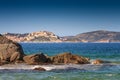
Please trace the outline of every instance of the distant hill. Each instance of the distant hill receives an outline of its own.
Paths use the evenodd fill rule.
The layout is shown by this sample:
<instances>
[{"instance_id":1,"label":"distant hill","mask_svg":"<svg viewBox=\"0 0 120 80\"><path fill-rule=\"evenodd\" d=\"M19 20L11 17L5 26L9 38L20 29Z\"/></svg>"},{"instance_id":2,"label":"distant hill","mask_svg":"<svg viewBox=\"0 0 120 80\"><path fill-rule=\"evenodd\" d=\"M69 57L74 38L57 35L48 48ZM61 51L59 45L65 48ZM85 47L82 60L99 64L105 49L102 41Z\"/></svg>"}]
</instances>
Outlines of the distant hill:
<instances>
[{"instance_id":1,"label":"distant hill","mask_svg":"<svg viewBox=\"0 0 120 80\"><path fill-rule=\"evenodd\" d=\"M120 42L120 32L109 31L101 30L97 30L99 31L94 31L90 32L82 33L75 36L71 36L63 37L62 40L64 41L77 42Z\"/></svg>"},{"instance_id":2,"label":"distant hill","mask_svg":"<svg viewBox=\"0 0 120 80\"><path fill-rule=\"evenodd\" d=\"M11 33L7 33L3 34L3 35L12 40L18 42L120 42L120 32L108 31L103 30L100 30L96 31L89 32L78 34L74 36L68 36L60 37L51 32L47 31L42 31L30 33L21 34Z\"/></svg>"},{"instance_id":3,"label":"distant hill","mask_svg":"<svg viewBox=\"0 0 120 80\"><path fill-rule=\"evenodd\" d=\"M58 36L57 37L54 33L46 31L38 31L40 32L35 32L23 34L9 33L2 34L5 36L9 39L10 39L17 42L61 42L61 41Z\"/></svg>"}]
</instances>

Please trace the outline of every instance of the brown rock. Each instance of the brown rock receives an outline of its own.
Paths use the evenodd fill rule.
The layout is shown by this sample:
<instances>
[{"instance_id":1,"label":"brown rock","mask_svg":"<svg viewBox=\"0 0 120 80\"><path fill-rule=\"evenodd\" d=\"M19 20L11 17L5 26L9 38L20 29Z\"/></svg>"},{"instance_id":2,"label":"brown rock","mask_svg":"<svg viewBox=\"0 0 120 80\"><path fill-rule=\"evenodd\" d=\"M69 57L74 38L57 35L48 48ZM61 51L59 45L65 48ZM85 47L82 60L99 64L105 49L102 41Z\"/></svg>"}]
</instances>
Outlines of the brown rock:
<instances>
[{"instance_id":1,"label":"brown rock","mask_svg":"<svg viewBox=\"0 0 120 80\"><path fill-rule=\"evenodd\" d=\"M41 71L45 71L47 70L41 67L37 67L32 70L35 70Z\"/></svg>"},{"instance_id":2,"label":"brown rock","mask_svg":"<svg viewBox=\"0 0 120 80\"><path fill-rule=\"evenodd\" d=\"M17 52L16 52L12 54L10 58L10 61L15 61L18 57L19 59L20 54Z\"/></svg>"},{"instance_id":3,"label":"brown rock","mask_svg":"<svg viewBox=\"0 0 120 80\"><path fill-rule=\"evenodd\" d=\"M24 53L20 44L17 43L12 41L1 35L0 36L0 56L1 62L15 62L17 60L23 60Z\"/></svg>"},{"instance_id":4,"label":"brown rock","mask_svg":"<svg viewBox=\"0 0 120 80\"><path fill-rule=\"evenodd\" d=\"M47 63L48 59L43 53L39 54L34 54L26 56L23 58L26 63L29 64L33 65L36 64L42 64Z\"/></svg>"},{"instance_id":5,"label":"brown rock","mask_svg":"<svg viewBox=\"0 0 120 80\"><path fill-rule=\"evenodd\" d=\"M92 61L92 64L100 64L104 63L104 61L99 59L95 59L97 60Z\"/></svg>"},{"instance_id":6,"label":"brown rock","mask_svg":"<svg viewBox=\"0 0 120 80\"><path fill-rule=\"evenodd\" d=\"M8 61L0 60L0 65L8 64L9 62Z\"/></svg>"},{"instance_id":7,"label":"brown rock","mask_svg":"<svg viewBox=\"0 0 120 80\"><path fill-rule=\"evenodd\" d=\"M0 44L4 44L7 43L5 44L10 43L13 41L11 40L10 40L0 34Z\"/></svg>"},{"instance_id":8,"label":"brown rock","mask_svg":"<svg viewBox=\"0 0 120 80\"><path fill-rule=\"evenodd\" d=\"M52 60L53 64L70 64L68 63L77 64L84 64L89 63L89 59L81 56L76 55L69 53L62 53L64 54L59 54L55 56L51 57L51 62Z\"/></svg>"}]
</instances>

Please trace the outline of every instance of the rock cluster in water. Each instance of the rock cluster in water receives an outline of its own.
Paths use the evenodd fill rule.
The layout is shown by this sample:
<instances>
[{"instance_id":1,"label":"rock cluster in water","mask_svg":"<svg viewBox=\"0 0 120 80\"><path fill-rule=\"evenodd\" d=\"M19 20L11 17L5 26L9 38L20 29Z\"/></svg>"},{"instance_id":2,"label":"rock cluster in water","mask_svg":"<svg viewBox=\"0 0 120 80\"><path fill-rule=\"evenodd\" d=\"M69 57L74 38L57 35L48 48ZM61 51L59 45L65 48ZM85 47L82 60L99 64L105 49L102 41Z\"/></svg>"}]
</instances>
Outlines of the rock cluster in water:
<instances>
[{"instance_id":1,"label":"rock cluster in water","mask_svg":"<svg viewBox=\"0 0 120 80\"><path fill-rule=\"evenodd\" d=\"M89 63L89 58L83 57L78 55L74 55L74 54L67 52L69 53L65 53L59 54L55 56L50 57L50 60L55 64L63 63L64 64L70 64L68 63L77 64L85 64Z\"/></svg>"},{"instance_id":2,"label":"rock cluster in water","mask_svg":"<svg viewBox=\"0 0 120 80\"><path fill-rule=\"evenodd\" d=\"M26 63L29 64L71 64L69 63L74 64L85 64L89 63L89 58L84 57L76 55L69 53L65 53L59 54L55 56L50 56L52 57L48 56L47 56L42 53L40 54L35 54L26 56L23 58Z\"/></svg>"},{"instance_id":3,"label":"rock cluster in water","mask_svg":"<svg viewBox=\"0 0 120 80\"><path fill-rule=\"evenodd\" d=\"M29 55L25 55L22 48L20 44L17 43L12 41L1 35L0 36L0 62L1 66L3 64L16 63L23 62L27 64L33 65L44 64L86 64L90 63L90 59L85 57L73 54L68 52L60 54L53 56L48 56L42 53ZM96 64L100 64L104 62L105 61L100 60L96 60L91 63Z\"/></svg>"},{"instance_id":4,"label":"rock cluster in water","mask_svg":"<svg viewBox=\"0 0 120 80\"><path fill-rule=\"evenodd\" d=\"M81 56L76 55L69 53L65 53L59 54L55 56L53 56L51 57L46 55L42 53L39 54L25 55L22 48L20 44L17 43L12 41L1 35L0 36L0 60L1 64L10 63L14 63L22 61L28 64L33 64L31 65L40 64L70 64L68 63L77 64L84 64L89 63L89 59Z\"/></svg>"}]
</instances>

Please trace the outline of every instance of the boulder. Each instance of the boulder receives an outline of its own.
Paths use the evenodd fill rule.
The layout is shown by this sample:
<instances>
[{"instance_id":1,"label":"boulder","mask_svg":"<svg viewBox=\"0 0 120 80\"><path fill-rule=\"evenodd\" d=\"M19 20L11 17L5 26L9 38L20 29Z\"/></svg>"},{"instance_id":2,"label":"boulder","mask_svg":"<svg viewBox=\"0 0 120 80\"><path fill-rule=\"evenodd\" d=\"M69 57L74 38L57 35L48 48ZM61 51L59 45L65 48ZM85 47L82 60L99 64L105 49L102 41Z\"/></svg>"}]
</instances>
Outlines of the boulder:
<instances>
[{"instance_id":1,"label":"boulder","mask_svg":"<svg viewBox=\"0 0 120 80\"><path fill-rule=\"evenodd\" d=\"M41 67L37 67L32 70L42 71L46 71L47 70Z\"/></svg>"},{"instance_id":2,"label":"boulder","mask_svg":"<svg viewBox=\"0 0 120 80\"><path fill-rule=\"evenodd\" d=\"M39 64L43 64L48 62L48 58L42 53L38 54L36 54L28 55L23 58L26 63L32 65Z\"/></svg>"},{"instance_id":3,"label":"boulder","mask_svg":"<svg viewBox=\"0 0 120 80\"><path fill-rule=\"evenodd\" d=\"M25 55L22 48L20 44L17 43L12 41L1 35L0 36L0 61L3 62L16 62L18 60L23 60L23 56Z\"/></svg>"},{"instance_id":4,"label":"boulder","mask_svg":"<svg viewBox=\"0 0 120 80\"><path fill-rule=\"evenodd\" d=\"M92 61L92 64L100 64L104 63L104 61L99 59L95 59L97 60Z\"/></svg>"},{"instance_id":5,"label":"boulder","mask_svg":"<svg viewBox=\"0 0 120 80\"><path fill-rule=\"evenodd\" d=\"M89 63L89 58L84 57L77 55L76 55L69 53L61 53L63 54L59 54L55 56L51 57L51 62L52 60L53 64L71 64L69 63L76 64L85 64Z\"/></svg>"}]
</instances>

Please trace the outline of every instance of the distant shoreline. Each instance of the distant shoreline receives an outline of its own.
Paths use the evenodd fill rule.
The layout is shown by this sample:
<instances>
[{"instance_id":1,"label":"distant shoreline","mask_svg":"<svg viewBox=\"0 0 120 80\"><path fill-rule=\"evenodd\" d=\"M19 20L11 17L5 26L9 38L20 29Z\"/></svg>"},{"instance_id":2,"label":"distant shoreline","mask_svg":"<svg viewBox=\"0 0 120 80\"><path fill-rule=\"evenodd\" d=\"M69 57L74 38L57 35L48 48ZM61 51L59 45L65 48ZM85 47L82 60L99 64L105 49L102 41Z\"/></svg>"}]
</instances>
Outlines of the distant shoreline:
<instances>
[{"instance_id":1,"label":"distant shoreline","mask_svg":"<svg viewBox=\"0 0 120 80\"><path fill-rule=\"evenodd\" d=\"M27 43L25 42L30 43L120 43L120 32L109 31L101 30L96 30L98 31L93 31L79 34L72 36L64 36L62 37L57 35L52 32L46 31L41 31L24 34L10 33L1 34L11 40L15 41L16 42L22 42Z\"/></svg>"}]
</instances>

